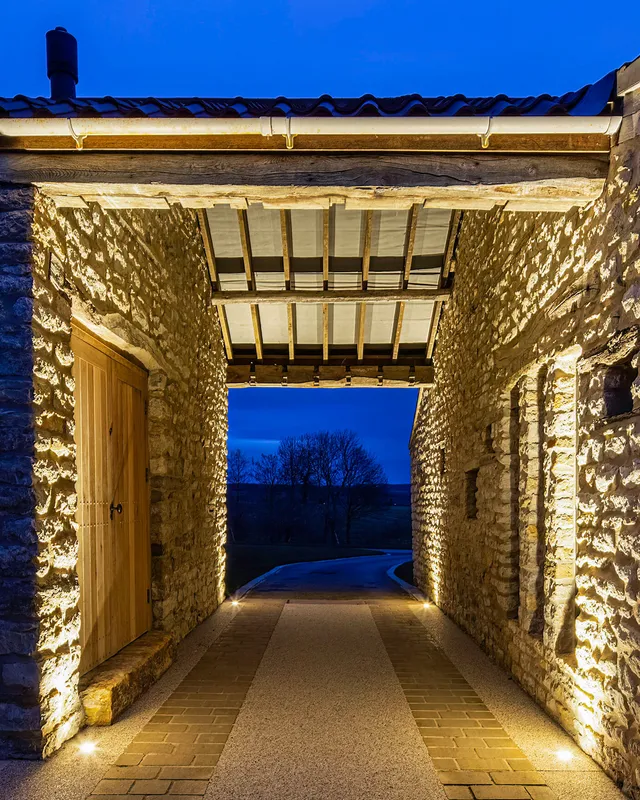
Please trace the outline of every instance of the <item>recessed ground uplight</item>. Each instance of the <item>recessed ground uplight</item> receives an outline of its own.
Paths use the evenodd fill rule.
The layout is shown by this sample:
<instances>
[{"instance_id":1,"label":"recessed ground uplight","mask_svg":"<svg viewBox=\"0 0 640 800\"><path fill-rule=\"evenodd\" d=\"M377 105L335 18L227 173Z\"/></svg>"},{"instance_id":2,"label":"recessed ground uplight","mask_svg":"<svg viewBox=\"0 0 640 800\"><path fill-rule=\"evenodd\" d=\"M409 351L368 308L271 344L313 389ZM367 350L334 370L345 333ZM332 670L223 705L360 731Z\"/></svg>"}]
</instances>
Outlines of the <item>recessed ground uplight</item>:
<instances>
[{"instance_id":1,"label":"recessed ground uplight","mask_svg":"<svg viewBox=\"0 0 640 800\"><path fill-rule=\"evenodd\" d=\"M423 604L423 608L425 608L425 609L430 607L430 603L427 601L426 600Z\"/></svg>"},{"instance_id":2,"label":"recessed ground uplight","mask_svg":"<svg viewBox=\"0 0 640 800\"><path fill-rule=\"evenodd\" d=\"M239 606L239 600L235 599L234 598L231 602L231 605L234 606Z\"/></svg>"},{"instance_id":3,"label":"recessed ground uplight","mask_svg":"<svg viewBox=\"0 0 640 800\"><path fill-rule=\"evenodd\" d=\"M93 754L96 750L96 744L91 741L83 741L79 746L80 752L86 755Z\"/></svg>"},{"instance_id":4,"label":"recessed ground uplight","mask_svg":"<svg viewBox=\"0 0 640 800\"><path fill-rule=\"evenodd\" d=\"M573 759L573 755L570 751L566 750L560 750L555 753L558 759L563 762L568 762Z\"/></svg>"}]
</instances>

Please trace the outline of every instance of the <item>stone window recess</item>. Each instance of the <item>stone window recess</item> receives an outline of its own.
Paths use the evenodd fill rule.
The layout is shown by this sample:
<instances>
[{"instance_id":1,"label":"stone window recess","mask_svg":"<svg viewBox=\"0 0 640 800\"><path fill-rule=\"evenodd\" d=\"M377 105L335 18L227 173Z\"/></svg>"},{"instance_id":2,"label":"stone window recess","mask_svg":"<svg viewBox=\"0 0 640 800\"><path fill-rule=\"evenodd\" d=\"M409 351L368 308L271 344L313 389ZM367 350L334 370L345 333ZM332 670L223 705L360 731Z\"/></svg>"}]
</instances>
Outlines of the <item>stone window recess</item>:
<instances>
[{"instance_id":1,"label":"stone window recess","mask_svg":"<svg viewBox=\"0 0 640 800\"><path fill-rule=\"evenodd\" d=\"M544 404L546 371L544 367L534 366L528 373L521 377L505 398L508 414L508 503L510 522L508 543L509 603L506 609L508 617L518 620L521 627L531 635L541 635L543 630L545 537L544 530L544 484L542 448L544 438L541 431Z\"/></svg>"},{"instance_id":2,"label":"stone window recess","mask_svg":"<svg viewBox=\"0 0 640 800\"><path fill-rule=\"evenodd\" d=\"M632 412L634 408L634 383L638 377L638 367L630 363L618 364L608 367L604 375L603 388L603 395L605 407L606 417L613 417Z\"/></svg>"},{"instance_id":3,"label":"stone window recess","mask_svg":"<svg viewBox=\"0 0 640 800\"><path fill-rule=\"evenodd\" d=\"M477 468L465 472L465 499L466 515L467 519L477 519L478 515L477 496L478 489L477 480L478 482L479 469Z\"/></svg>"},{"instance_id":4,"label":"stone window recess","mask_svg":"<svg viewBox=\"0 0 640 800\"><path fill-rule=\"evenodd\" d=\"M485 429L484 446L487 454L492 454L495 452L494 445L494 424L488 424Z\"/></svg>"},{"instance_id":5,"label":"stone window recess","mask_svg":"<svg viewBox=\"0 0 640 800\"><path fill-rule=\"evenodd\" d=\"M441 447L439 451L439 469L440 475L444 475L446 471L446 451L444 447Z\"/></svg>"}]
</instances>

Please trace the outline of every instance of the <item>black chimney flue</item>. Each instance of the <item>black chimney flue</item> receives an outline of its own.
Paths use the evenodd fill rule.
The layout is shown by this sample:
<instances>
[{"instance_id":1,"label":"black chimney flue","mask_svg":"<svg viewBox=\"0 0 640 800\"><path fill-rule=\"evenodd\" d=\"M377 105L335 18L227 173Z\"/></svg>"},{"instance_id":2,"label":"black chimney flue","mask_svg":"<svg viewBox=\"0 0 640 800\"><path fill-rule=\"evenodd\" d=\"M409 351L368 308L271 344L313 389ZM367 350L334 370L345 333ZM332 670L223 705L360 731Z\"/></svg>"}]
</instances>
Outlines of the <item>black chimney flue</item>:
<instances>
[{"instance_id":1,"label":"black chimney flue","mask_svg":"<svg viewBox=\"0 0 640 800\"><path fill-rule=\"evenodd\" d=\"M58 27L46 33L47 63L47 75L50 79L51 89L50 94L51 98L56 100L76 97L76 85L78 81L78 66L77 43L75 37L68 33L64 27Z\"/></svg>"}]
</instances>

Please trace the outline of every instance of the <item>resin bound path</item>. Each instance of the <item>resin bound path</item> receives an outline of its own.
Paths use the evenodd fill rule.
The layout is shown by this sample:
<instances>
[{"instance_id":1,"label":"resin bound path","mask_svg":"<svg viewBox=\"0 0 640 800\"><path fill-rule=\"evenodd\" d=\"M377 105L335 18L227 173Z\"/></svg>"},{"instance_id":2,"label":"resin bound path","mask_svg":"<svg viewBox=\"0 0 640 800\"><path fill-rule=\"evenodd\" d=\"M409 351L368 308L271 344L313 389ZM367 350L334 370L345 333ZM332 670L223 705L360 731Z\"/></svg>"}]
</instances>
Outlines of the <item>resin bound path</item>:
<instances>
[{"instance_id":1,"label":"resin bound path","mask_svg":"<svg viewBox=\"0 0 640 800\"><path fill-rule=\"evenodd\" d=\"M623 797L608 779L524 694L483 656L475 645L433 607L425 609L387 576L385 571L402 559L395 555L299 565L280 569L241 601L239 610L193 668L182 679L101 776L79 794L48 792L48 798L153 798L229 800L423 800L454 799L557 800L612 800ZM11 797L29 798L15 783ZM54 776L56 761L52 758L45 768ZM569 753L569 762L559 760L558 752Z\"/></svg>"}]
</instances>

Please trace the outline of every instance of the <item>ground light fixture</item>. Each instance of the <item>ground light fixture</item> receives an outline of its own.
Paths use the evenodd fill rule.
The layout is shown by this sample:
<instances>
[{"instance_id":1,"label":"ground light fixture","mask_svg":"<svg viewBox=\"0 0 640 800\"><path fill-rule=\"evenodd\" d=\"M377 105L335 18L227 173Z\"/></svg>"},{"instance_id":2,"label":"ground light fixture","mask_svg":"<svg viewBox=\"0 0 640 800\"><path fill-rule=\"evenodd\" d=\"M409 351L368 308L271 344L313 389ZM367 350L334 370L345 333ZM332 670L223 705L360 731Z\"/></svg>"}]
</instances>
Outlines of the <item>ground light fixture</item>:
<instances>
[{"instance_id":1,"label":"ground light fixture","mask_svg":"<svg viewBox=\"0 0 640 800\"><path fill-rule=\"evenodd\" d=\"M570 751L565 749L560 750L556 751L556 756L560 761L564 762L568 762L573 759L573 755Z\"/></svg>"},{"instance_id":2,"label":"ground light fixture","mask_svg":"<svg viewBox=\"0 0 640 800\"><path fill-rule=\"evenodd\" d=\"M232 599L231 601L231 605L234 606L239 606L240 602L240 601L236 599Z\"/></svg>"},{"instance_id":3,"label":"ground light fixture","mask_svg":"<svg viewBox=\"0 0 640 800\"><path fill-rule=\"evenodd\" d=\"M85 755L89 755L94 753L97 748L95 742L91 741L85 741L79 744L79 748L80 752Z\"/></svg>"},{"instance_id":4,"label":"ground light fixture","mask_svg":"<svg viewBox=\"0 0 640 800\"><path fill-rule=\"evenodd\" d=\"M430 603L428 601L424 601L422 605L423 605L423 608L430 608Z\"/></svg>"}]
</instances>

